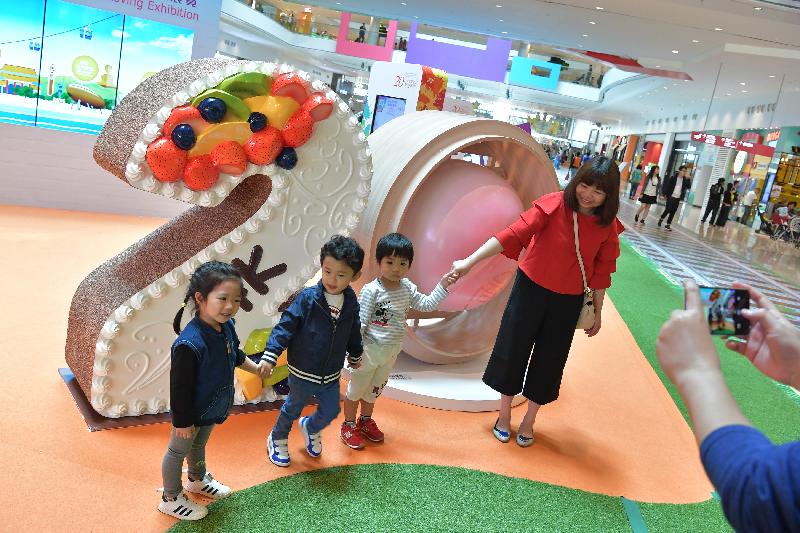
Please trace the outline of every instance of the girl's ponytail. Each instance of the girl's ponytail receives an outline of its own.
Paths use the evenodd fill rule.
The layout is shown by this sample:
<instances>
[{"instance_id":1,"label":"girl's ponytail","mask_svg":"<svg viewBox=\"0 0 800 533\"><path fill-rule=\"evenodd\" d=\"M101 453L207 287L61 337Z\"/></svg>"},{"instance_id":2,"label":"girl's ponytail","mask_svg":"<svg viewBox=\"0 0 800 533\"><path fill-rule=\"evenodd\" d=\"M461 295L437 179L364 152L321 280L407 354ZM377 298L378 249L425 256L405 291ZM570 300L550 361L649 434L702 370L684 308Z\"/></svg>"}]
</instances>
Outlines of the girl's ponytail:
<instances>
[{"instance_id":1,"label":"girl's ponytail","mask_svg":"<svg viewBox=\"0 0 800 533\"><path fill-rule=\"evenodd\" d=\"M183 305L179 309L174 318L173 323L173 329L177 336L179 335L181 330L181 324L183 312L186 306L188 296L184 301Z\"/></svg>"}]
</instances>

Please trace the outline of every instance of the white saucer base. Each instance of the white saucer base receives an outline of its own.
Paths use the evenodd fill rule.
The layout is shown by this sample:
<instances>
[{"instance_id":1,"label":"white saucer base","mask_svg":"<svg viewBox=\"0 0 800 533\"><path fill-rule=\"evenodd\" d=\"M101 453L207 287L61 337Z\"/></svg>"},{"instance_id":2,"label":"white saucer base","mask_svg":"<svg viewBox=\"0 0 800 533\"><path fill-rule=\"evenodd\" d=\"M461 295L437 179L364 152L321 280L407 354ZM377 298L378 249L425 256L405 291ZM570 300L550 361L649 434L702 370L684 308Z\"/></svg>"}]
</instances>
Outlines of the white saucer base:
<instances>
[{"instance_id":1,"label":"white saucer base","mask_svg":"<svg viewBox=\"0 0 800 533\"><path fill-rule=\"evenodd\" d=\"M414 405L444 410L467 412L477 412L498 411L500 406L500 394L487 386L481 380L490 354L463 363L446 365L438 365L420 362L401 351L393 370L383 391L383 396ZM525 398L519 395L514 397L512 405L516 406L524 402ZM344 375L349 380L349 373L345 370Z\"/></svg>"}]
</instances>

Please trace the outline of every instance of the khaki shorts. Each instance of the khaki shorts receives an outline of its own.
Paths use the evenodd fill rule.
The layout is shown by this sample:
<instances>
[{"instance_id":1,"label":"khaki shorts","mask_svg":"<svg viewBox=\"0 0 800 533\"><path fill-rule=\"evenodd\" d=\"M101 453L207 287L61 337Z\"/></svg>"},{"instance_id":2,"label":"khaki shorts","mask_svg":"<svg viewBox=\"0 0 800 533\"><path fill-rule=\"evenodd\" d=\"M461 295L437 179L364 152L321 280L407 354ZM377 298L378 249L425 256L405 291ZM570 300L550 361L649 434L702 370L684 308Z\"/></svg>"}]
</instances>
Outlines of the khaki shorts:
<instances>
[{"instance_id":1,"label":"khaki shorts","mask_svg":"<svg viewBox=\"0 0 800 533\"><path fill-rule=\"evenodd\" d=\"M381 345L374 343L365 343L361 366L357 369L351 370L351 375L347 390L347 399L353 401L363 400L369 403L374 403L380 395L387 381L402 346L398 345Z\"/></svg>"}]
</instances>

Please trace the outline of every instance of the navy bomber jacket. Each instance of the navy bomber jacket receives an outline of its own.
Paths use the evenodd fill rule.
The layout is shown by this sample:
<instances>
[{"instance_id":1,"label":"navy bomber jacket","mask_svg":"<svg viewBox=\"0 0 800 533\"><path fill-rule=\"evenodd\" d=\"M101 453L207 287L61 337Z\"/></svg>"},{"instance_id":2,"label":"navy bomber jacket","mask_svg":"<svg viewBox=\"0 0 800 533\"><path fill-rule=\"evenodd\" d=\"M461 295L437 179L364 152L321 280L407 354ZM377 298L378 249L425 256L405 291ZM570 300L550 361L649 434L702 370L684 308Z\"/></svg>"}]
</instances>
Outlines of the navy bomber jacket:
<instances>
[{"instance_id":1,"label":"navy bomber jacket","mask_svg":"<svg viewBox=\"0 0 800 533\"><path fill-rule=\"evenodd\" d=\"M284 350L288 350L288 365L290 373L296 377L316 384L327 384L339 380L346 354L352 364L360 361L363 350L359 316L359 304L354 290L348 286L344 292L344 301L338 319L332 319L321 280L316 286L306 288L299 293L273 329L261 359L274 365L278 357Z\"/></svg>"}]
</instances>

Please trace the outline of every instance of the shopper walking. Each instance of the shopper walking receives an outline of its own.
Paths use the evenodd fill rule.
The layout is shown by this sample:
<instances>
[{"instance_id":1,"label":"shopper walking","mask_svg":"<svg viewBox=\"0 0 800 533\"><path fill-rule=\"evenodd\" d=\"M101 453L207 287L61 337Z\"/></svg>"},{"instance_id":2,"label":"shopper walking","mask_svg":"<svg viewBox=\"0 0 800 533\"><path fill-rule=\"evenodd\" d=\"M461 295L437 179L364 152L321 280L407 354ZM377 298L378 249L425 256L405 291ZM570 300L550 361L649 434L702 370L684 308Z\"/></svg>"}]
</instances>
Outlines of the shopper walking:
<instances>
[{"instance_id":1,"label":"shopper walking","mask_svg":"<svg viewBox=\"0 0 800 533\"><path fill-rule=\"evenodd\" d=\"M730 211L737 199L737 195L734 189L733 183L728 183L722 197L722 205L717 218L715 225L719 227L724 227L729 217Z\"/></svg>"},{"instance_id":2,"label":"shopper walking","mask_svg":"<svg viewBox=\"0 0 800 533\"><path fill-rule=\"evenodd\" d=\"M639 201L641 205L637 211L634 218L636 223L640 223L645 226L645 219L649 213L651 206L656 203L657 196L661 186L661 179L658 173L660 168L655 164L649 171L644 183Z\"/></svg>"},{"instance_id":3,"label":"shopper walking","mask_svg":"<svg viewBox=\"0 0 800 533\"><path fill-rule=\"evenodd\" d=\"M629 195L628 194L629 199L634 199L637 190L642 178L643 174L642 169L642 165L640 164L632 171L629 179L630 188Z\"/></svg>"},{"instance_id":4,"label":"shopper walking","mask_svg":"<svg viewBox=\"0 0 800 533\"><path fill-rule=\"evenodd\" d=\"M742 198L743 213L739 220L743 224L748 224L750 219L753 208L756 198L756 193L754 189L749 189L744 195L743 200Z\"/></svg>"},{"instance_id":5,"label":"shopper walking","mask_svg":"<svg viewBox=\"0 0 800 533\"><path fill-rule=\"evenodd\" d=\"M673 218L691 185L691 179L686 168L683 164L674 175L665 179L662 194L666 199L666 205L659 219L658 226L660 227L665 218L667 219L665 229L671 232L671 225Z\"/></svg>"},{"instance_id":6,"label":"shopper walking","mask_svg":"<svg viewBox=\"0 0 800 533\"><path fill-rule=\"evenodd\" d=\"M724 185L725 181L724 178L719 178L716 184L712 185L709 191L709 197L706 208L701 220L701 223L705 223L710 214L712 223L713 223L718 213L720 206L722 196L724 192Z\"/></svg>"}]
</instances>

